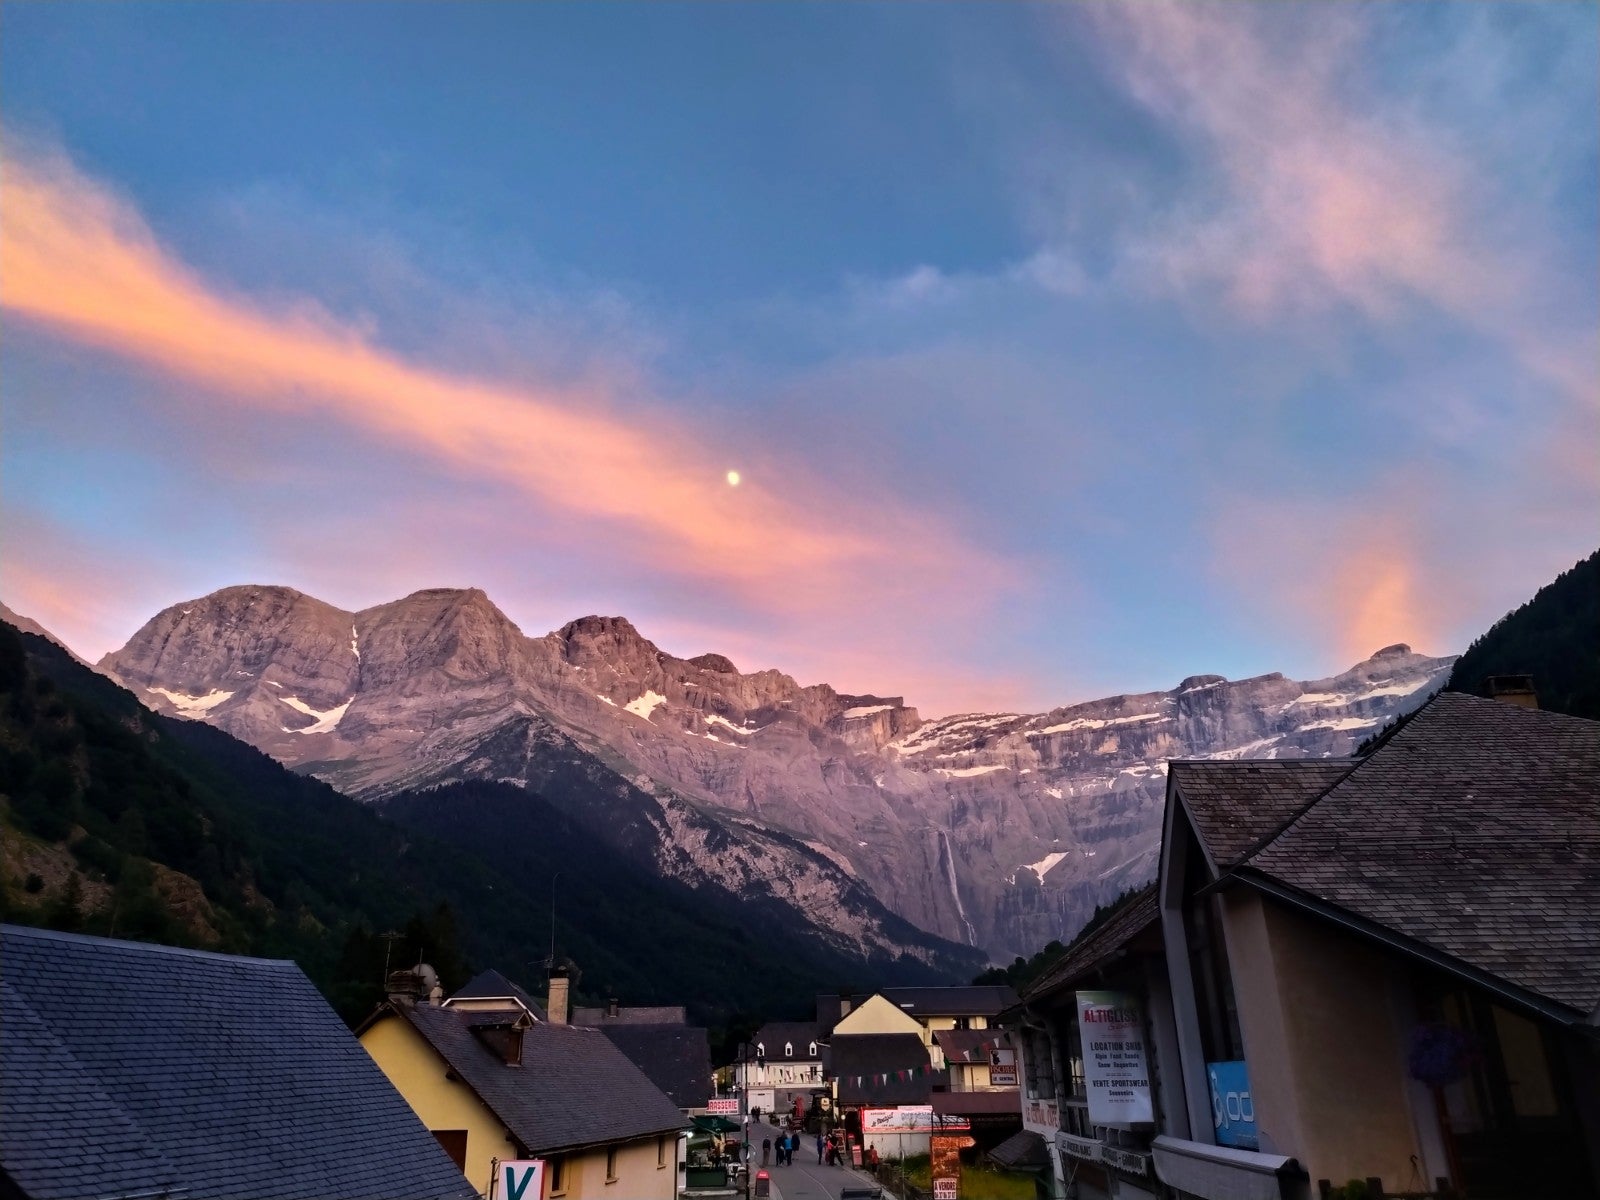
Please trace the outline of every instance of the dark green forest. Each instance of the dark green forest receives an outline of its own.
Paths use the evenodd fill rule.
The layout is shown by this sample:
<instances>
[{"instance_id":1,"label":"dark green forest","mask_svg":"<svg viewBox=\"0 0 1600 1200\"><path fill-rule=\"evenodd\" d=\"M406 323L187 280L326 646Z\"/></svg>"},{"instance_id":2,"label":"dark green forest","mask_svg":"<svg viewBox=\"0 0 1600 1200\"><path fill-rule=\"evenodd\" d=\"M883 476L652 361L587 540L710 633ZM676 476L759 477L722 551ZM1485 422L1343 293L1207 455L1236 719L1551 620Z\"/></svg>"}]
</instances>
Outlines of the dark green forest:
<instances>
[{"instance_id":1,"label":"dark green forest","mask_svg":"<svg viewBox=\"0 0 1600 1200\"><path fill-rule=\"evenodd\" d=\"M0 626L0 918L89 933L296 960L347 1020L359 1020L380 999L384 967L431 961L447 989L491 965L540 995L552 940L552 891L556 956L576 966L579 1001L686 1005L697 1020L716 1028L779 1015L801 1016L815 993L837 986L933 981L895 962L863 963L804 942L790 913L746 911L730 894L700 894L650 875L537 795L507 785L466 784L395 797L382 814L280 764L218 729L149 712L130 693L79 663L51 642Z\"/></svg>"},{"instance_id":2,"label":"dark green forest","mask_svg":"<svg viewBox=\"0 0 1600 1200\"><path fill-rule=\"evenodd\" d=\"M1596 551L1538 591L1532 599L1498 621L1469 647L1456 663L1446 689L1481 695L1486 678L1499 675L1531 675L1541 708L1591 719L1600 719L1600 551Z\"/></svg>"}]
</instances>

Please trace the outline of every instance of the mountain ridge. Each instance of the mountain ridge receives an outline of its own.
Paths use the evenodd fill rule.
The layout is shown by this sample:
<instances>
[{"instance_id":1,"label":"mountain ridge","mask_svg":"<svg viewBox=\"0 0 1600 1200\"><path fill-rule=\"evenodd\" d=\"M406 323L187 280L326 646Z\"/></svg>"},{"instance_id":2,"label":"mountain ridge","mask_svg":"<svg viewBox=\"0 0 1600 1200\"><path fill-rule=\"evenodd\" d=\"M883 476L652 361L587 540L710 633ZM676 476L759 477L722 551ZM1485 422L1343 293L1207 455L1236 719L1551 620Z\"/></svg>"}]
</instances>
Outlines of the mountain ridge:
<instances>
[{"instance_id":1,"label":"mountain ridge","mask_svg":"<svg viewBox=\"0 0 1600 1200\"><path fill-rule=\"evenodd\" d=\"M572 806L635 789L653 805L629 798L633 835L655 837L655 868L785 896L800 911L818 912L824 896L842 902L860 885L911 926L1006 957L1060 936L1150 869L1168 758L1341 755L1441 683L1452 661L1390 646L1335 676L1300 683L1275 672L1240 681L1195 674L1171 690L1104 697L1033 714L979 713L924 720L899 697L840 693L827 684L804 685L774 668L741 673L720 653L680 658L660 650L623 617L584 616L542 636L528 637L479 589L428 589L351 614L289 588L246 584L165 608L99 666L167 712L215 723L285 762L366 800L458 780L497 779L536 788L556 768L606 782L573 793ZM836 918L865 951L891 952L882 918ZM724 836L742 849L719 854Z\"/></svg>"}]
</instances>

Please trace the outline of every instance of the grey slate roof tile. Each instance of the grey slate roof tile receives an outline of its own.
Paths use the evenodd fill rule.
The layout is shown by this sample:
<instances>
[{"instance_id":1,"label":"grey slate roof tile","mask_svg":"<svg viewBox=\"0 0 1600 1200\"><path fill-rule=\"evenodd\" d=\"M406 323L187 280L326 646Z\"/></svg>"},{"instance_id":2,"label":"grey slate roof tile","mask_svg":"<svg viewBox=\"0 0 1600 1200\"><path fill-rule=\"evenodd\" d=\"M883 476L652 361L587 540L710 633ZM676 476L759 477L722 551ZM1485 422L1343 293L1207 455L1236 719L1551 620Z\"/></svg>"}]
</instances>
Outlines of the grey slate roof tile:
<instances>
[{"instance_id":1,"label":"grey slate roof tile","mask_svg":"<svg viewBox=\"0 0 1600 1200\"><path fill-rule=\"evenodd\" d=\"M600 1030L659 1089L680 1109L705 1108L712 1092L712 1075L708 1031L704 1028L677 1024L647 1025L622 1023L602 1026Z\"/></svg>"},{"instance_id":2,"label":"grey slate roof tile","mask_svg":"<svg viewBox=\"0 0 1600 1200\"><path fill-rule=\"evenodd\" d=\"M454 993L450 999L491 999L511 997L516 999L526 1007L541 1021L549 1019L544 1008L531 993L495 969L489 969L480 973Z\"/></svg>"},{"instance_id":3,"label":"grey slate roof tile","mask_svg":"<svg viewBox=\"0 0 1600 1200\"><path fill-rule=\"evenodd\" d=\"M536 1023L524 1032L520 1066L509 1066L474 1033L468 1014L433 1005L390 1006L395 1016L408 1021L533 1155L675 1132L686 1125L682 1112L599 1029Z\"/></svg>"},{"instance_id":4,"label":"grey slate roof tile","mask_svg":"<svg viewBox=\"0 0 1600 1200\"><path fill-rule=\"evenodd\" d=\"M463 1177L296 965L0 925L0 1167L31 1197L50 1200L170 1189L175 1197L280 1200L364 1200L369 1197L465 1197L473 1194Z\"/></svg>"},{"instance_id":5,"label":"grey slate roof tile","mask_svg":"<svg viewBox=\"0 0 1600 1200\"><path fill-rule=\"evenodd\" d=\"M1355 760L1175 760L1169 764L1169 776L1177 783L1200 837L1220 871L1235 866L1263 840L1280 830L1295 814L1353 770Z\"/></svg>"},{"instance_id":6,"label":"grey slate roof tile","mask_svg":"<svg viewBox=\"0 0 1600 1200\"><path fill-rule=\"evenodd\" d=\"M929 1055L919 1035L913 1033L836 1035L831 1044L839 1101L843 1105L892 1106L902 1104L927 1103L935 1083L948 1083L948 1072L925 1074L921 1070L930 1066ZM910 1072L907 1079L895 1078L898 1071ZM877 1075L887 1076L881 1082Z\"/></svg>"},{"instance_id":7,"label":"grey slate roof tile","mask_svg":"<svg viewBox=\"0 0 1600 1200\"><path fill-rule=\"evenodd\" d=\"M1322 902L1382 926L1466 965L1586 1016L1600 1007L1600 723L1449 692L1443 693L1239 864ZM1194 775L1197 763L1177 779L1187 800Z\"/></svg>"}]
</instances>

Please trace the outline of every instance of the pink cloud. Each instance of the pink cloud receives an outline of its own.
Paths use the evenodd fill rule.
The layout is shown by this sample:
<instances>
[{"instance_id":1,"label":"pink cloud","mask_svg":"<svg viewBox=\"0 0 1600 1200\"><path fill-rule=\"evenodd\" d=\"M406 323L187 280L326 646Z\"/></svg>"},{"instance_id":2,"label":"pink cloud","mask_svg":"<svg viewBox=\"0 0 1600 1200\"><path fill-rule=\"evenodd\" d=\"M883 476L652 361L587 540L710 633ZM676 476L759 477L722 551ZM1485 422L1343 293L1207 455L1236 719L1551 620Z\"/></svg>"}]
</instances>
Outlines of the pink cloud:
<instances>
[{"instance_id":1,"label":"pink cloud","mask_svg":"<svg viewBox=\"0 0 1600 1200\"><path fill-rule=\"evenodd\" d=\"M801 463L754 448L711 444L658 414L647 396L629 395L626 413L606 386L509 385L408 360L378 344L370 332L337 322L310 301L271 311L210 284L168 253L132 207L59 156L24 147L7 153L3 183L4 225L0 232L0 304L13 316L79 344L106 350L174 378L189 381L245 411L288 417L322 416L465 480L502 487L550 521L566 520L638 563L733 593L757 609L800 617L953 592L994 596L1015 578L1006 565L917 508L880 494L845 502ZM746 467L740 487L729 487L724 473L735 464Z\"/></svg>"},{"instance_id":2,"label":"pink cloud","mask_svg":"<svg viewBox=\"0 0 1600 1200\"><path fill-rule=\"evenodd\" d=\"M1498 181L1441 130L1429 127L1403 100L1388 96L1364 68L1371 12L1359 5L1303 6L1153 2L1096 6L1091 11L1127 90L1182 138L1199 166L1201 182L1182 208L1128 250L1133 269L1165 289L1208 299L1216 288L1235 312L1249 320L1315 319L1342 305L1387 325L1398 322L1409 304L1432 306L1505 345L1529 372L1582 404L1600 403L1594 330L1573 325L1567 312L1570 268L1516 199L1497 194Z\"/></svg>"}]
</instances>

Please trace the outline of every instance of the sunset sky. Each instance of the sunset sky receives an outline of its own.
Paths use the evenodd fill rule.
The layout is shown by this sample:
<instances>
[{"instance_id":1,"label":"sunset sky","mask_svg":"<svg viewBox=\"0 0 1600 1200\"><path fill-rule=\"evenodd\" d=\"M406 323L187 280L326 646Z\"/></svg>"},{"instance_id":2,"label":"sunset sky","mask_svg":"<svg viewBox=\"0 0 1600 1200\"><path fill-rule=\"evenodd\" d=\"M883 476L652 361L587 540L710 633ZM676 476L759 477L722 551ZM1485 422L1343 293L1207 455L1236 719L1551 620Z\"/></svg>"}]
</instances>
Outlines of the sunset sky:
<instances>
[{"instance_id":1,"label":"sunset sky","mask_svg":"<svg viewBox=\"0 0 1600 1200\"><path fill-rule=\"evenodd\" d=\"M903 694L924 712L1047 707L1116 692L1170 687L1189 673L1327 675L1392 641L1449 654L1600 543L1600 6L1589 4L170 4L7 1L0 50L0 598L94 660L166 605L235 583L284 583L353 610L432 586L479 586L533 636L587 613L622 614L671 653L713 652L851 691Z\"/></svg>"}]
</instances>

